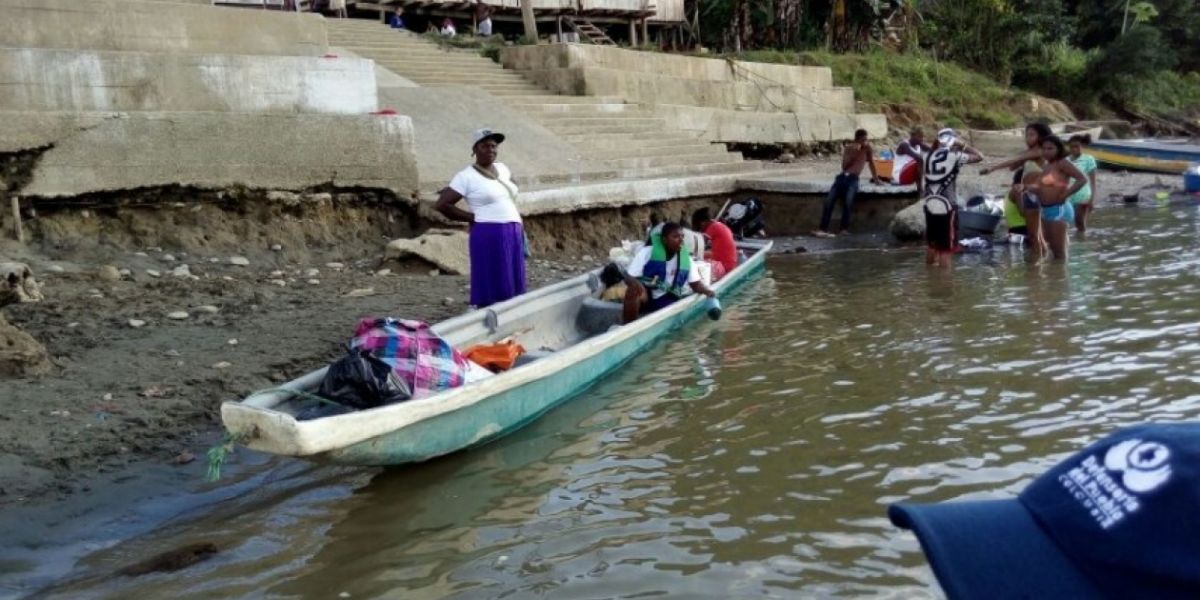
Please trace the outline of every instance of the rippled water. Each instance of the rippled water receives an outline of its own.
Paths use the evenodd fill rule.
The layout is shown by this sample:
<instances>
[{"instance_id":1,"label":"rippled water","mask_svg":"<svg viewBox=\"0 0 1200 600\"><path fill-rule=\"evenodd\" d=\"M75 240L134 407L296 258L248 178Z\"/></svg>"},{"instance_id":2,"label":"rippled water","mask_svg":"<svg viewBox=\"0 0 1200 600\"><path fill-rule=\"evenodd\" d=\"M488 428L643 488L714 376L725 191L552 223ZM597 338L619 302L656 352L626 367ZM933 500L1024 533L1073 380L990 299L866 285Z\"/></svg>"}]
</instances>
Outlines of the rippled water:
<instances>
[{"instance_id":1,"label":"rippled water","mask_svg":"<svg viewBox=\"0 0 1200 600\"><path fill-rule=\"evenodd\" d=\"M142 546L213 539L223 550L216 558L175 574L87 583L63 594L117 597L221 597L356 598L560 598L935 597L939 594L913 537L890 526L884 512L890 501L1009 497L1063 455L1117 427L1143 421L1195 418L1200 408L1200 222L1194 207L1101 211L1088 240L1075 244L1071 264L1029 266L1007 250L962 259L950 273L927 270L921 251L852 252L771 260L768 276L748 287L719 323L704 322L656 346L647 357L517 434L490 446L421 466L356 476L318 469L311 479L290 480L234 513L183 527ZM93 570L122 562L118 551L88 561Z\"/></svg>"}]
</instances>

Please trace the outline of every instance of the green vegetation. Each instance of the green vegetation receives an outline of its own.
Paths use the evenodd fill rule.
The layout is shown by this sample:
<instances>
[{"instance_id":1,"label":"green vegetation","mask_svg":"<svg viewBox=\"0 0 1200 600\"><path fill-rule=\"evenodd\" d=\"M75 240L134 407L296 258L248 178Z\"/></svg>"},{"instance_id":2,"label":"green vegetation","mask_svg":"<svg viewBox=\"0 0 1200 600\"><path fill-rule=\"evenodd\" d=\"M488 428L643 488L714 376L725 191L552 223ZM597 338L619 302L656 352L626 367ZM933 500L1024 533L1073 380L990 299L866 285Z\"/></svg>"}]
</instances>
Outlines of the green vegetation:
<instances>
[{"instance_id":1,"label":"green vegetation","mask_svg":"<svg viewBox=\"0 0 1200 600\"><path fill-rule=\"evenodd\" d=\"M1195 0L832 0L700 0L702 39L719 52L742 59L828 65L834 69L837 84L854 86L861 100L875 104L906 103L932 108L941 118L951 117L972 124L1000 126L1022 118L1015 108L1023 90L1066 101L1081 117L1114 114L1139 120L1176 123L1175 127L1200 133L1193 119L1200 113L1200 3ZM971 72L987 76L987 83Z\"/></svg>"}]
</instances>

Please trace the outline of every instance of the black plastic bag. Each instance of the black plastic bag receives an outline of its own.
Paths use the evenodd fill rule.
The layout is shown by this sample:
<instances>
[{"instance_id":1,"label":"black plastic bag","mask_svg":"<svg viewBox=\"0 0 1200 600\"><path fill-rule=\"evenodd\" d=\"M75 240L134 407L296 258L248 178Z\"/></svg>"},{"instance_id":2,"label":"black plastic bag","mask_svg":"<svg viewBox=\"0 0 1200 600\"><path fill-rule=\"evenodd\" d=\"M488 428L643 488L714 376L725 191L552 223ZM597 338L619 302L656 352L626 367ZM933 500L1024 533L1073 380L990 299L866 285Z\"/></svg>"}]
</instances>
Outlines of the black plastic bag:
<instances>
[{"instance_id":1,"label":"black plastic bag","mask_svg":"<svg viewBox=\"0 0 1200 600\"><path fill-rule=\"evenodd\" d=\"M367 409L407 400L412 396L410 386L386 363L365 350L351 349L347 355L330 365L319 389L319 395L343 406L355 409Z\"/></svg>"}]
</instances>

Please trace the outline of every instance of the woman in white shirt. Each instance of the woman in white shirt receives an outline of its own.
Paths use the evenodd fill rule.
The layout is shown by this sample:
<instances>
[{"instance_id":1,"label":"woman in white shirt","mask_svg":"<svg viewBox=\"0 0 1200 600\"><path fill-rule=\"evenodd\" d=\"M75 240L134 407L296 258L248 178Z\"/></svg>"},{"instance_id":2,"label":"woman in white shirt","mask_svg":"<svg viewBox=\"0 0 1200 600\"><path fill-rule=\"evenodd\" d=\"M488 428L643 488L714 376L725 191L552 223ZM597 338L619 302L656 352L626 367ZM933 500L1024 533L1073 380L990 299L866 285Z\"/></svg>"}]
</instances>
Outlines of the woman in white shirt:
<instances>
[{"instance_id":1,"label":"woman in white shirt","mask_svg":"<svg viewBox=\"0 0 1200 600\"><path fill-rule=\"evenodd\" d=\"M450 219L469 223L470 287L470 304L476 307L485 307L526 293L525 241L522 220L516 207L517 187L512 181L511 173L505 165L496 161L499 146L506 137L487 128L475 131L473 149L475 163L459 172L440 193L436 209ZM455 204L465 199L471 211L458 208Z\"/></svg>"}]
</instances>

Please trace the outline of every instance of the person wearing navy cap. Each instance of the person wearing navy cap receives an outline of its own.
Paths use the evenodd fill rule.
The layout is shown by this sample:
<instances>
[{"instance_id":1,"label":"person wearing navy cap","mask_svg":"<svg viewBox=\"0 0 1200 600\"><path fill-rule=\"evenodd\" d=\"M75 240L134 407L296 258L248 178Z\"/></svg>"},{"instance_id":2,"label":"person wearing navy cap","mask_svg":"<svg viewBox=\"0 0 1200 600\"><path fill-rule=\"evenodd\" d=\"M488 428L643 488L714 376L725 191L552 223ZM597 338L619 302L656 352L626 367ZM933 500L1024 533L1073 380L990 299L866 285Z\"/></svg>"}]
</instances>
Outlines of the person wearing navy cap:
<instances>
[{"instance_id":1,"label":"person wearing navy cap","mask_svg":"<svg viewBox=\"0 0 1200 600\"><path fill-rule=\"evenodd\" d=\"M1016 499L988 501L960 501L935 504L893 504L887 511L892 524L914 531L938 581L951 600L967 598L1076 599L1103 598L1170 600L1200 598L1200 422L1151 424L1124 429L1088 447L1033 481Z\"/></svg>"}]
</instances>

